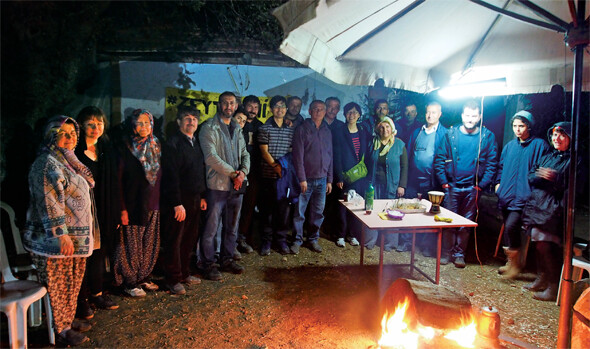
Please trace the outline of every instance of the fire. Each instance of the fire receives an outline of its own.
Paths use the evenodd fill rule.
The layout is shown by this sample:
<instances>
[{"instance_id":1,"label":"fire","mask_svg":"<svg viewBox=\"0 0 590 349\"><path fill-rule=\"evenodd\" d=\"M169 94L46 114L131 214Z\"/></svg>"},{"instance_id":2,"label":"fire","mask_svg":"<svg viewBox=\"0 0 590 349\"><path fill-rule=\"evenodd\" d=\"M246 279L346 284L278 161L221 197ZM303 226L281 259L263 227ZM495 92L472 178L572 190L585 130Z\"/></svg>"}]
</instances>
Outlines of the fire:
<instances>
[{"instance_id":1,"label":"fire","mask_svg":"<svg viewBox=\"0 0 590 349\"><path fill-rule=\"evenodd\" d=\"M458 329L450 330L442 330L422 325L418 323L415 329L411 329L407 323L406 312L410 304L407 297L404 302L398 304L392 315L386 310L381 323L382 329L382 336L378 343L380 348L393 348L416 349L420 342L430 342L436 337L442 337L455 342L457 346L465 348L473 348L477 333L475 319L471 316L463 321L462 324Z\"/></svg>"}]
</instances>

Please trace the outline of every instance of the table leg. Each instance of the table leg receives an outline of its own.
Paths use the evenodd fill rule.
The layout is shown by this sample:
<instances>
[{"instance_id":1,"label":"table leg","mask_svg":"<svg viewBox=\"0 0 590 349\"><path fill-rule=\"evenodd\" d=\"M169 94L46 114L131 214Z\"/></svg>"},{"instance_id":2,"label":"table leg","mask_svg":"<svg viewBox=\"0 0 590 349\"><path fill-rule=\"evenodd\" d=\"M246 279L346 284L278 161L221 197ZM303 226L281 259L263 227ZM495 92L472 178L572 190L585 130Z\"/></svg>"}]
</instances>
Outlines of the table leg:
<instances>
[{"instance_id":1,"label":"table leg","mask_svg":"<svg viewBox=\"0 0 590 349\"><path fill-rule=\"evenodd\" d=\"M383 271L383 255L384 241L384 237L385 233L383 232L379 232L380 236L380 248L379 267L379 278L380 282L382 281Z\"/></svg>"},{"instance_id":2,"label":"table leg","mask_svg":"<svg viewBox=\"0 0 590 349\"><path fill-rule=\"evenodd\" d=\"M439 284L440 274L440 266L442 238L442 228L439 228L437 234L437 245L436 274L435 280L437 285Z\"/></svg>"},{"instance_id":3,"label":"table leg","mask_svg":"<svg viewBox=\"0 0 590 349\"><path fill-rule=\"evenodd\" d=\"M362 226L360 240L360 265L363 266L364 264L364 258L365 232L366 228L364 224Z\"/></svg>"},{"instance_id":4,"label":"table leg","mask_svg":"<svg viewBox=\"0 0 590 349\"><path fill-rule=\"evenodd\" d=\"M410 270L410 275L413 275L414 270L415 252L415 247L416 233L414 232L412 232L412 247L411 251Z\"/></svg>"}]
</instances>

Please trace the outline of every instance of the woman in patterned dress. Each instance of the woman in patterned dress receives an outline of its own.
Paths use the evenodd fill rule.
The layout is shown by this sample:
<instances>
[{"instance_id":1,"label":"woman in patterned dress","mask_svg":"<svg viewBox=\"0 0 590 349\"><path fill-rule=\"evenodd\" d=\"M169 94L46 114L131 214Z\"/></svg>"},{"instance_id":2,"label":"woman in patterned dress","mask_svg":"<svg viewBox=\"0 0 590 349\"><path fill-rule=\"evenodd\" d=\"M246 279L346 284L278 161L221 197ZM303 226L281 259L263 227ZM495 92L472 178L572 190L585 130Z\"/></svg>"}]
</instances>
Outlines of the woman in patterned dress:
<instances>
[{"instance_id":1,"label":"woman in patterned dress","mask_svg":"<svg viewBox=\"0 0 590 349\"><path fill-rule=\"evenodd\" d=\"M72 118L60 115L50 118L47 123L38 156L32 165L29 175L30 199L25 230L23 238L25 247L31 254L38 271L40 281L47 286L53 313L54 328L58 339L68 345L76 346L88 340L85 335L72 328L76 309L76 302L86 265L86 258L92 253L95 241L94 234L99 234L94 228L90 190L95 184L90 170L79 161L74 153L79 135L79 126Z\"/></svg>"}]
</instances>

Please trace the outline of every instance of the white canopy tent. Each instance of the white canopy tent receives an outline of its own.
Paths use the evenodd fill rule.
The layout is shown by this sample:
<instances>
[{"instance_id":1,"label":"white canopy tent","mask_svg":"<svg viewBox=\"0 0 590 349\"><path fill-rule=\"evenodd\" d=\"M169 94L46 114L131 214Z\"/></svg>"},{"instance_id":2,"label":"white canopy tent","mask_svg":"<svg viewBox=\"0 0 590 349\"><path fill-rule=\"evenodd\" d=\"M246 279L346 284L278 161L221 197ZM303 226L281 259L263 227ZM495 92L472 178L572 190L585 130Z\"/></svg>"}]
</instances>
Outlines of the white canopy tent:
<instances>
[{"instance_id":1,"label":"white canopy tent","mask_svg":"<svg viewBox=\"0 0 590 349\"><path fill-rule=\"evenodd\" d=\"M422 93L427 93L450 84L505 78L507 87L502 94L510 94L548 92L553 84L560 84L571 90L574 55L567 46L558 26L549 22L520 2L501 0L486 0L488 4L542 23L542 27L490 10L477 1L461 0L291 0L274 11L286 34L280 48L284 54L322 74L337 83L351 85L371 85L379 78L383 78L387 86ZM535 2L558 18L571 18L567 1L543 0ZM585 66L583 90L590 90L590 66Z\"/></svg>"}]
</instances>

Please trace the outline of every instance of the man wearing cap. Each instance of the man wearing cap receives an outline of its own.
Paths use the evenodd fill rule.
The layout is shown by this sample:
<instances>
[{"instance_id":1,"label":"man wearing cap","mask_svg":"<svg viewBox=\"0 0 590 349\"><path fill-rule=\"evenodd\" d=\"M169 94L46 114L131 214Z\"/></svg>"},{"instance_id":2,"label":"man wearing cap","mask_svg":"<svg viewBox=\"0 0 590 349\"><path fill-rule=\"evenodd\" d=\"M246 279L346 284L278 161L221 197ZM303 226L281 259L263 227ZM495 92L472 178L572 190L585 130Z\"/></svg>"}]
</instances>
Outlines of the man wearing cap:
<instances>
[{"instance_id":1,"label":"man wearing cap","mask_svg":"<svg viewBox=\"0 0 590 349\"><path fill-rule=\"evenodd\" d=\"M470 220L475 220L478 200L482 190L492 184L497 164L497 147L494 134L480 124L482 119L480 104L473 100L464 104L462 115L462 125L452 126L445 136L434 157L434 172L445 193L444 206L450 210ZM451 258L457 268L465 268L465 254L468 244L470 232L468 228L453 229L443 230L443 248L441 260L441 264L447 264Z\"/></svg>"},{"instance_id":2,"label":"man wearing cap","mask_svg":"<svg viewBox=\"0 0 590 349\"><path fill-rule=\"evenodd\" d=\"M504 224L504 249L508 260L505 266L500 268L498 272L507 278L515 278L525 264L521 260L521 245L522 210L530 195L531 191L527 177L531 168L539 161L541 157L549 151L549 145L542 139L532 135L534 124L533 117L530 112L523 110L516 113L511 119L512 129L516 138L507 143L502 152L499 164L495 189L498 199L498 206L502 212Z\"/></svg>"}]
</instances>

